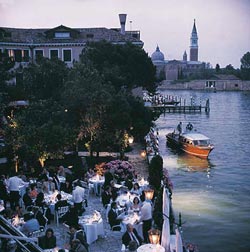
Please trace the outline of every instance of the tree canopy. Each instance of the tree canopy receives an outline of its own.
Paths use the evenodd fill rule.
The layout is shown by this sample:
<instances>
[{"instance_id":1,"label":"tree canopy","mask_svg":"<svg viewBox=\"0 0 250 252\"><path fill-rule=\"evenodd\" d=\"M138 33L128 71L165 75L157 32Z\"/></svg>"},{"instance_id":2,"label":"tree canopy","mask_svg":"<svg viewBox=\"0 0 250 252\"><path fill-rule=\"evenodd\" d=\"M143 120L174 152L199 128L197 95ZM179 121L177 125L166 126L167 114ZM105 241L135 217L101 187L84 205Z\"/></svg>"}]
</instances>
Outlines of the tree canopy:
<instances>
[{"instance_id":1,"label":"tree canopy","mask_svg":"<svg viewBox=\"0 0 250 252\"><path fill-rule=\"evenodd\" d=\"M250 52L246 52L248 53L245 53L241 59L241 73L242 79L250 80Z\"/></svg>"},{"instance_id":2,"label":"tree canopy","mask_svg":"<svg viewBox=\"0 0 250 252\"><path fill-rule=\"evenodd\" d=\"M142 140L152 124L154 116L152 112L144 107L143 101L132 96L131 91L132 87L141 86L149 88L154 88L154 77L155 69L146 53L140 48L130 44L122 45L114 45L104 42L88 44L81 57L81 61L74 63L73 68L66 68L65 64L58 60L41 58L36 64L30 64L24 68L19 68L20 82L14 88L24 99L29 100L29 107L20 109L10 109L8 114L8 123L5 130L5 137L11 153L10 160L17 155L21 160L32 159L39 159L42 164L48 158L54 158L63 157L65 150L78 150L78 148L87 148L90 152L109 151L121 151L121 156L128 144L128 135L132 135L138 140Z\"/></svg>"},{"instance_id":3,"label":"tree canopy","mask_svg":"<svg viewBox=\"0 0 250 252\"><path fill-rule=\"evenodd\" d=\"M97 42L88 43L81 56L81 61L93 64L93 65L103 76L105 81L110 82L118 91L121 87L125 87L131 89L140 86L145 88L151 91L155 91L155 78L156 70L150 58L145 51L141 48L137 46L130 43L123 45L116 45L103 41Z\"/></svg>"}]
</instances>

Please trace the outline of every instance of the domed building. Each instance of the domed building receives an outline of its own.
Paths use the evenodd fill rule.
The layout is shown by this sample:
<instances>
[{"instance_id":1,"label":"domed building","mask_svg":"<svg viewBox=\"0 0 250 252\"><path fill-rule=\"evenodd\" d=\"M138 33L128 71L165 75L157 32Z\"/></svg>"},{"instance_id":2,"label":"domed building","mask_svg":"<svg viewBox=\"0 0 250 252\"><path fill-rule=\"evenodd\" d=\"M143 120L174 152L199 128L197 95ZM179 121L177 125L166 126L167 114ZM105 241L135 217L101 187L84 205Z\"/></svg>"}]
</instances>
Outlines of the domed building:
<instances>
[{"instance_id":1,"label":"domed building","mask_svg":"<svg viewBox=\"0 0 250 252\"><path fill-rule=\"evenodd\" d=\"M151 55L151 59L153 63L156 67L156 74L158 79L165 79L165 67L166 63L164 55L160 50L158 45L157 44L156 51Z\"/></svg>"},{"instance_id":2,"label":"domed building","mask_svg":"<svg viewBox=\"0 0 250 252\"><path fill-rule=\"evenodd\" d=\"M186 50L183 55L182 60L175 60L177 59L169 60L165 60L164 54L160 51L159 47L157 44L156 51L151 55L151 59L153 63L156 67L156 71L157 77L160 80L175 80L184 78L192 75L193 74L197 73L203 69L205 68L205 63L203 62L198 61L198 38L195 20L194 21L194 22L190 40L190 58L189 62L187 59L187 55Z\"/></svg>"},{"instance_id":3,"label":"domed building","mask_svg":"<svg viewBox=\"0 0 250 252\"><path fill-rule=\"evenodd\" d=\"M151 56L152 61L156 63L160 63L164 62L164 55L160 50L158 44L156 50Z\"/></svg>"}]
</instances>

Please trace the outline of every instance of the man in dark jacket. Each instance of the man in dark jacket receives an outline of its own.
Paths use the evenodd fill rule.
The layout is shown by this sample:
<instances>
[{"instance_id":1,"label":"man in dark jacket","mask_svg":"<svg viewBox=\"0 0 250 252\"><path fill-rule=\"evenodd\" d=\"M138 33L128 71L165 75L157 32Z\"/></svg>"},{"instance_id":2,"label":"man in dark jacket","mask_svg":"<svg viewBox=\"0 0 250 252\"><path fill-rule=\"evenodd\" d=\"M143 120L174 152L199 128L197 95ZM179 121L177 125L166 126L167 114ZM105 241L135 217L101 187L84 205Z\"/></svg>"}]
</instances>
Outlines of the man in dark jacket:
<instances>
[{"instance_id":1,"label":"man in dark jacket","mask_svg":"<svg viewBox=\"0 0 250 252\"><path fill-rule=\"evenodd\" d=\"M116 202L112 202L111 204L111 208L108 213L108 220L110 225L113 230L118 230L118 231L122 228L118 226L116 225L120 225L121 220L117 219L118 215L117 210L117 204ZM118 227L113 227L116 226Z\"/></svg>"},{"instance_id":2,"label":"man in dark jacket","mask_svg":"<svg viewBox=\"0 0 250 252\"><path fill-rule=\"evenodd\" d=\"M129 223L128 225L127 223L127 231L123 234L122 239L122 243L127 247L129 245L130 241L134 241L136 242L138 247L141 245L143 240L142 239L138 234L136 230L137 229L134 229L133 225Z\"/></svg>"},{"instance_id":3,"label":"man in dark jacket","mask_svg":"<svg viewBox=\"0 0 250 252\"><path fill-rule=\"evenodd\" d=\"M58 201L56 202L55 207L56 212L57 211L59 207L68 206L69 206L69 202L68 204L67 200L62 200L62 197L60 193L56 195L56 197Z\"/></svg>"}]
</instances>

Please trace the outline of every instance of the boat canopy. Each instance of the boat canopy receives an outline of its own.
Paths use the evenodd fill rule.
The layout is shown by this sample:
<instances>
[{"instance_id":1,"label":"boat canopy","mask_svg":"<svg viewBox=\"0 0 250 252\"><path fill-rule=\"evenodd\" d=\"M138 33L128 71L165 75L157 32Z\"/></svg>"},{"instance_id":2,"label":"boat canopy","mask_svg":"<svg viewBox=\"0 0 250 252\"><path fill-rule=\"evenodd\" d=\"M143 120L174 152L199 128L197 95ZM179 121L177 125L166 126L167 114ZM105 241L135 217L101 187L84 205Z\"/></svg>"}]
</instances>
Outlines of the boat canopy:
<instances>
[{"instance_id":1,"label":"boat canopy","mask_svg":"<svg viewBox=\"0 0 250 252\"><path fill-rule=\"evenodd\" d=\"M194 140L210 140L209 138L202 134L198 133L183 133L182 136L185 137L185 138L193 141Z\"/></svg>"}]
</instances>

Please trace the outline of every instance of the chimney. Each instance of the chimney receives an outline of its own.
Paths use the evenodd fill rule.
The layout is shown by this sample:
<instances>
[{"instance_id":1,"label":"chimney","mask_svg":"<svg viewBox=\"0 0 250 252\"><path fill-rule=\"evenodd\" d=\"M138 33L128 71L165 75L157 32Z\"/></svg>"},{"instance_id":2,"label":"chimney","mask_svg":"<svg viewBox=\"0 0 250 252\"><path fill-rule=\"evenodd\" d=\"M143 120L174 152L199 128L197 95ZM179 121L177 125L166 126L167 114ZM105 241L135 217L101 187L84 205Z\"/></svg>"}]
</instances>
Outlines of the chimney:
<instances>
[{"instance_id":1,"label":"chimney","mask_svg":"<svg viewBox=\"0 0 250 252\"><path fill-rule=\"evenodd\" d=\"M127 14L119 14L120 23L121 27L121 30L120 31L122 35L125 35L125 28L126 18Z\"/></svg>"}]
</instances>

